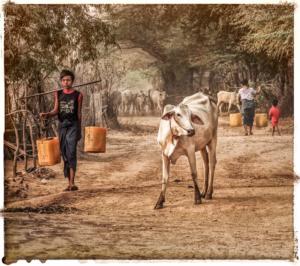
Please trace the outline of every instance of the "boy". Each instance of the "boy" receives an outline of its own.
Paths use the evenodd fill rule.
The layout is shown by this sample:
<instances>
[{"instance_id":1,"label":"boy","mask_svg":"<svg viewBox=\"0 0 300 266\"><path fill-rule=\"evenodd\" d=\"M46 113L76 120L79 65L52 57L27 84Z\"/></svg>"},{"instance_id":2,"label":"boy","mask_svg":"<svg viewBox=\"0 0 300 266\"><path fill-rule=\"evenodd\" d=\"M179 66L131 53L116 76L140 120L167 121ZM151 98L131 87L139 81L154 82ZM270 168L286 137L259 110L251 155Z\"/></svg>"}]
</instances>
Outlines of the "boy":
<instances>
[{"instance_id":1,"label":"boy","mask_svg":"<svg viewBox=\"0 0 300 266\"><path fill-rule=\"evenodd\" d=\"M52 111L45 113L40 113L40 118L47 118L58 115L59 125L59 132L60 148L61 154L63 158L64 164L64 176L68 178L68 187L63 191L73 191L78 189L74 182L77 163L77 158L76 154L77 144L81 137L81 129L82 107L83 95L79 91L72 89L72 85L74 81L75 77L72 71L66 70L62 70L60 74L60 78L62 90L55 93L54 97L55 103L54 108Z\"/></svg>"},{"instance_id":2,"label":"boy","mask_svg":"<svg viewBox=\"0 0 300 266\"><path fill-rule=\"evenodd\" d=\"M278 125L278 123L280 115L280 111L278 107L277 108L278 102L277 98L276 100L275 98L272 103L272 106L269 111L269 119L271 120L272 126L272 136L274 136L275 131L275 127L277 130L279 135L281 135Z\"/></svg>"}]
</instances>

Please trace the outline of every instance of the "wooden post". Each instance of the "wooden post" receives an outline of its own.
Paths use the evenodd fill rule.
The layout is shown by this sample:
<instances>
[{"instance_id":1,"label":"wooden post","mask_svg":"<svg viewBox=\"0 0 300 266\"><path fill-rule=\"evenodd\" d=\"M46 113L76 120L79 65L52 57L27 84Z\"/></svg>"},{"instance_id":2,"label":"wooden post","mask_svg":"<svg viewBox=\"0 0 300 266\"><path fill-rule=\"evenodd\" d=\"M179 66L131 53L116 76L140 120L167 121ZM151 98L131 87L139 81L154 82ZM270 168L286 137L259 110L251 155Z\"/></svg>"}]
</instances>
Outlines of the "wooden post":
<instances>
[{"instance_id":1,"label":"wooden post","mask_svg":"<svg viewBox=\"0 0 300 266\"><path fill-rule=\"evenodd\" d=\"M35 143L33 135L33 129L32 129L33 127L31 121L29 120L28 126L29 124L29 129L31 144L32 148L33 164L34 168L36 168L36 154Z\"/></svg>"},{"instance_id":2,"label":"wooden post","mask_svg":"<svg viewBox=\"0 0 300 266\"><path fill-rule=\"evenodd\" d=\"M27 114L27 98L25 98L24 106L24 108L26 111L24 114L23 112L23 127L22 132L23 142L24 158L24 167L25 173L27 170L28 163L27 156L27 149L26 132L26 126ZM27 96L27 85L25 88L25 97Z\"/></svg>"},{"instance_id":3,"label":"wooden post","mask_svg":"<svg viewBox=\"0 0 300 266\"><path fill-rule=\"evenodd\" d=\"M95 113L94 98L94 93L91 93L90 98L90 104L89 102L90 109L90 113L91 111L93 118L92 116L92 121L91 125L94 126L95 126Z\"/></svg>"},{"instance_id":4,"label":"wooden post","mask_svg":"<svg viewBox=\"0 0 300 266\"><path fill-rule=\"evenodd\" d=\"M27 159L27 150L26 133L26 125L27 113L26 113L24 114L23 115L22 132L23 145L24 155L24 170L27 171L28 160Z\"/></svg>"},{"instance_id":5,"label":"wooden post","mask_svg":"<svg viewBox=\"0 0 300 266\"><path fill-rule=\"evenodd\" d=\"M13 168L13 175L15 178L17 171L17 161L19 150L19 138L18 131L16 126L15 121L12 117L11 115L10 117L12 121L12 124L14 128L15 132L16 142L16 149L14 153Z\"/></svg>"}]
</instances>

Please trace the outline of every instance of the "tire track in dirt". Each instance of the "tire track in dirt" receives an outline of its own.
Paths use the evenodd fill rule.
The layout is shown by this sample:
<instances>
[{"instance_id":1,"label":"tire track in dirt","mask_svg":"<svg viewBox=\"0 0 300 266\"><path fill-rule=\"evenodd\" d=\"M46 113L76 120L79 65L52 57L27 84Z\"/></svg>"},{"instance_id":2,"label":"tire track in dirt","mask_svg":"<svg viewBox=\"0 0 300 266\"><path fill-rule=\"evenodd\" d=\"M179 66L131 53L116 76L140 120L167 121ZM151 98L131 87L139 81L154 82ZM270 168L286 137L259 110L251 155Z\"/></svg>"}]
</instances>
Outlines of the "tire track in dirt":
<instances>
[{"instance_id":1,"label":"tire track in dirt","mask_svg":"<svg viewBox=\"0 0 300 266\"><path fill-rule=\"evenodd\" d=\"M217 171L227 183L221 185L227 187L264 187L293 186L294 176L292 169L292 138L285 136L285 138L280 140L279 139L275 140L270 136L269 138L265 136L256 136L255 141L246 139L248 141L248 145L251 149L240 151L236 154L232 152L226 157L221 158L218 162L219 166L223 171ZM236 141L233 145L239 146L239 143L244 140L243 137L237 137ZM265 147L270 143L270 149ZM237 148L233 147L237 152Z\"/></svg>"}]
</instances>

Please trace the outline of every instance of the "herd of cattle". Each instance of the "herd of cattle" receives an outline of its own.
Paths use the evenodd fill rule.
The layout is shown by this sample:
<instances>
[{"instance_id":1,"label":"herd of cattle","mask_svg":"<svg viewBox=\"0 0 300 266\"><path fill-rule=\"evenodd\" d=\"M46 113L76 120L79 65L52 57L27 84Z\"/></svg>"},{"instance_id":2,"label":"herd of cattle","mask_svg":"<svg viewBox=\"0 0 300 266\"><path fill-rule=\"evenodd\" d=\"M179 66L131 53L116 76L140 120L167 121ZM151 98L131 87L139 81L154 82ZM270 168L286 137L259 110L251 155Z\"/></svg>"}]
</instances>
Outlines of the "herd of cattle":
<instances>
[{"instance_id":1,"label":"herd of cattle","mask_svg":"<svg viewBox=\"0 0 300 266\"><path fill-rule=\"evenodd\" d=\"M125 115L136 115L157 114L161 114L163 109L164 103L166 99L166 92L154 89L150 89L146 91L141 90L137 92L128 89L121 91L114 91L112 95L112 100L118 114Z\"/></svg>"},{"instance_id":2,"label":"herd of cattle","mask_svg":"<svg viewBox=\"0 0 300 266\"><path fill-rule=\"evenodd\" d=\"M157 114L161 116L167 95L165 91L154 89L150 89L146 91L141 90L137 92L129 89L126 89L122 91L113 91L112 96L113 105L115 108L115 113L122 115L138 115ZM232 106L236 106L240 111L240 107L237 92L219 91L217 94L217 106L220 113L222 113L222 107L226 104L228 107L227 112L229 112Z\"/></svg>"}]
</instances>

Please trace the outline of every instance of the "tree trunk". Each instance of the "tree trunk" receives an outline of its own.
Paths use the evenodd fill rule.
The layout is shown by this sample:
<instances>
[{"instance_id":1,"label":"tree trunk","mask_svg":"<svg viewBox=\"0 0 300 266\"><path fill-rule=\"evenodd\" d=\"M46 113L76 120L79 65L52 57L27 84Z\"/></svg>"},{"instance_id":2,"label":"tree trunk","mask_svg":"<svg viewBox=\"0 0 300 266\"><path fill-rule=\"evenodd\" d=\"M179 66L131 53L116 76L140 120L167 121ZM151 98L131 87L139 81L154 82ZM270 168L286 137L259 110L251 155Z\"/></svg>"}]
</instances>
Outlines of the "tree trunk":
<instances>
[{"instance_id":1,"label":"tree trunk","mask_svg":"<svg viewBox=\"0 0 300 266\"><path fill-rule=\"evenodd\" d=\"M119 129L120 127L119 120L118 122L117 115L117 110L118 109L114 108L113 102L114 104L113 98L112 100L111 95L107 95L107 100L108 98L107 105L106 113L107 117L107 123L109 128Z\"/></svg>"},{"instance_id":2,"label":"tree trunk","mask_svg":"<svg viewBox=\"0 0 300 266\"><path fill-rule=\"evenodd\" d=\"M282 94L281 100L279 105L280 107L282 116L284 116L293 115L294 111L294 105L293 78L294 80L293 73L293 64L291 59L289 60L288 60L282 64L281 73L281 82L280 87Z\"/></svg>"},{"instance_id":3,"label":"tree trunk","mask_svg":"<svg viewBox=\"0 0 300 266\"><path fill-rule=\"evenodd\" d=\"M189 68L187 72L187 73L188 88L187 89L189 90L190 94L193 94L194 93L193 86L193 76L194 70L193 68Z\"/></svg>"},{"instance_id":4,"label":"tree trunk","mask_svg":"<svg viewBox=\"0 0 300 266\"><path fill-rule=\"evenodd\" d=\"M27 116L27 112L23 115L23 125L22 134L23 140L24 158L24 167L25 173L27 170L28 163L27 156L27 137L26 132ZM24 109L27 111L27 98L25 98ZM23 96L27 97L27 85L25 88L25 95Z\"/></svg>"},{"instance_id":5,"label":"tree trunk","mask_svg":"<svg viewBox=\"0 0 300 266\"><path fill-rule=\"evenodd\" d=\"M162 77L164 81L165 89L166 93L172 95L172 94L176 94L176 87L175 85L176 81L176 77L174 71L170 69L165 69L167 70L162 70Z\"/></svg>"},{"instance_id":6,"label":"tree trunk","mask_svg":"<svg viewBox=\"0 0 300 266\"><path fill-rule=\"evenodd\" d=\"M114 108L114 101L112 98L112 94L107 90L104 91L102 91L102 107L107 106L105 110L103 110L102 120L103 119L105 119L106 126L110 128L117 129L121 128L117 117L116 108Z\"/></svg>"},{"instance_id":7,"label":"tree trunk","mask_svg":"<svg viewBox=\"0 0 300 266\"><path fill-rule=\"evenodd\" d=\"M96 92L98 93L93 93L91 94L90 103L90 111L93 115L92 120L92 125L95 126L103 126L103 117L102 106L103 108L102 100L102 96L100 92Z\"/></svg>"}]
</instances>

